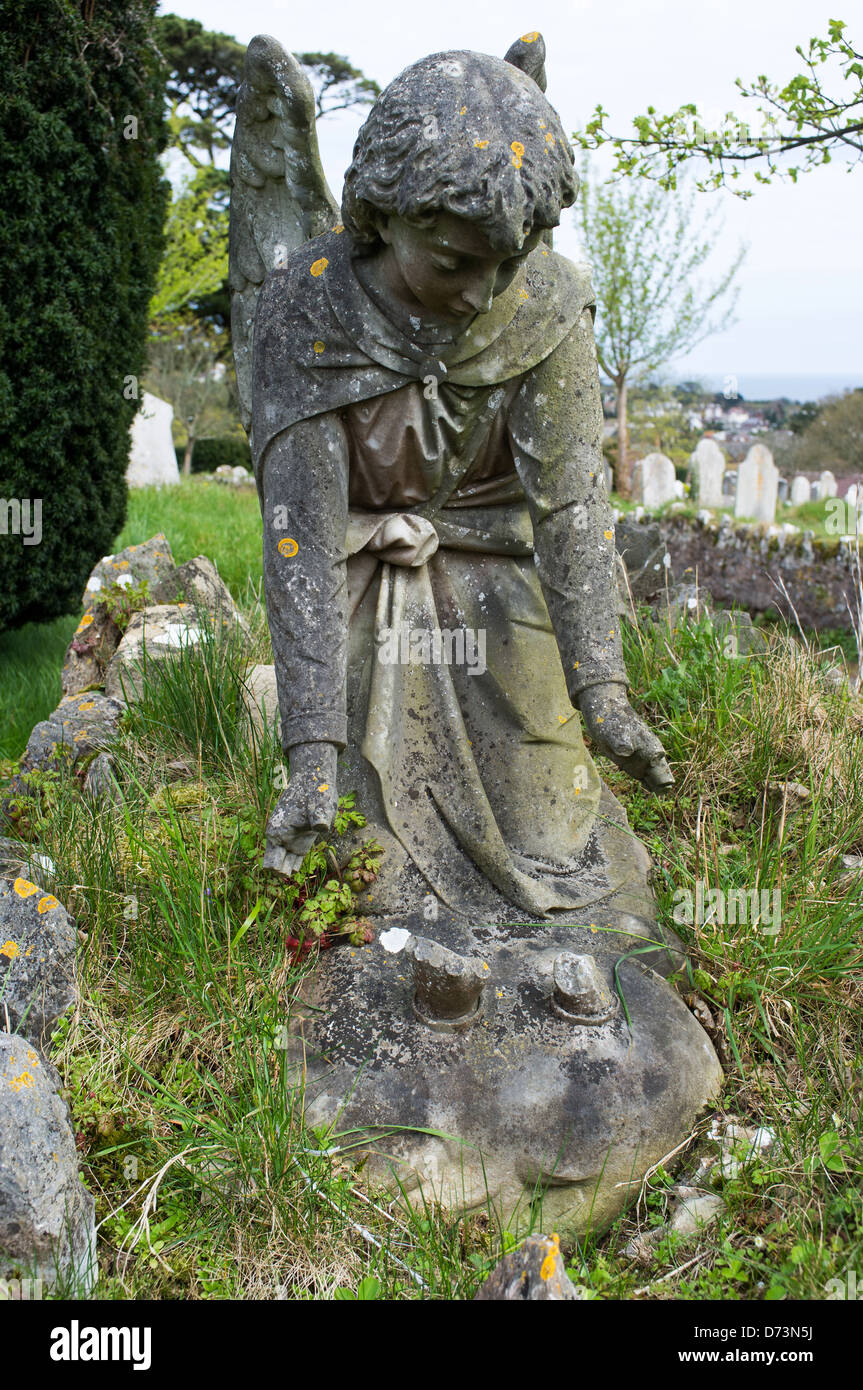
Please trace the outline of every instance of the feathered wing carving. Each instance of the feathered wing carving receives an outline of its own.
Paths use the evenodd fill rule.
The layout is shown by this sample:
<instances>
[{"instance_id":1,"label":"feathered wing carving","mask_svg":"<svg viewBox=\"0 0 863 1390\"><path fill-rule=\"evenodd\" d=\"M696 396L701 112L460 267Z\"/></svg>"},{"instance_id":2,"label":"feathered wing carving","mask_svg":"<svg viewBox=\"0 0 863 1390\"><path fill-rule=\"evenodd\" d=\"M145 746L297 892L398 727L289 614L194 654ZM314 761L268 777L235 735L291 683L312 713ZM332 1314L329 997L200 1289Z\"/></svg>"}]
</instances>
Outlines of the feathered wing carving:
<instances>
[{"instance_id":1,"label":"feathered wing carving","mask_svg":"<svg viewBox=\"0 0 863 1390\"><path fill-rule=\"evenodd\" d=\"M251 420L253 325L258 296L267 272L284 264L289 253L338 222L339 212L322 170L315 125L315 104L311 84L296 59L271 36L259 35L248 46L238 99L230 168L231 194L229 236L229 274L232 338L242 422L248 432Z\"/></svg>"},{"instance_id":2,"label":"feathered wing carving","mask_svg":"<svg viewBox=\"0 0 863 1390\"><path fill-rule=\"evenodd\" d=\"M504 60L523 71L534 80L541 91L546 93L547 83L545 67L546 47L543 37L539 32L535 31L519 38L512 44L505 55Z\"/></svg>"}]
</instances>

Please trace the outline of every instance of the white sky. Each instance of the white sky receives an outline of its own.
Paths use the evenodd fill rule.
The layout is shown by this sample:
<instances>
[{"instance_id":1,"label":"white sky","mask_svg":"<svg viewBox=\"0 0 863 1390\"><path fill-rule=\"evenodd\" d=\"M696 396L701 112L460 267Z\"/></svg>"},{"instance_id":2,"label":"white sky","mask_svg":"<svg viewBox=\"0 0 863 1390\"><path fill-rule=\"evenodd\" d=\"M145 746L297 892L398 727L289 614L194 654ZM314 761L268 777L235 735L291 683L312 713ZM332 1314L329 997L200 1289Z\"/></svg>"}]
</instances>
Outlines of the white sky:
<instances>
[{"instance_id":1,"label":"white sky","mask_svg":"<svg viewBox=\"0 0 863 1390\"><path fill-rule=\"evenodd\" d=\"M569 132L586 121L599 101L612 118L606 124L616 133L631 134L631 118L651 105L664 112L692 100L706 116L718 119L730 108L745 117L748 105L736 93L734 78L750 79L761 73L783 82L801 68L795 47L827 33L828 18L846 17L857 48L863 41L863 23L830 0L548 0L536 10L522 0L438 0L429 4L396 0L337 0L300 5L287 0L162 0L162 11L179 13L246 42L258 32L271 33L292 51L337 51L383 86L410 63L431 52L463 47L502 56L512 41L524 32L540 28L547 45L548 96ZM741 288L735 326L705 341L678 369L681 375L838 373L863 377L863 276L860 271L863 217L863 165L848 173L837 163L804 176L796 186L782 182L760 188L745 202L727 193L698 195L706 208L720 202L725 223L715 251L715 268L724 268L742 241L750 248L737 282ZM362 114L341 113L318 123L318 130L326 176L337 199ZM571 211L555 234L555 247L565 254L578 254Z\"/></svg>"}]
</instances>

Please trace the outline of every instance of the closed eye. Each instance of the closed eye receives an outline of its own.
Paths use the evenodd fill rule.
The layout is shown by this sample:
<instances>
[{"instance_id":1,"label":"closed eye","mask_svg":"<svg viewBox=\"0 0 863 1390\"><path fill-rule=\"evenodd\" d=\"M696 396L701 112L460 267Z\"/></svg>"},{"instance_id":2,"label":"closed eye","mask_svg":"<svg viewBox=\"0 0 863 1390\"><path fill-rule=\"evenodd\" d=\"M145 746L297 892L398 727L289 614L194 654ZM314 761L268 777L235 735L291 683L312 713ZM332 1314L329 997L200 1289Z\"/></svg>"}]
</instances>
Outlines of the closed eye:
<instances>
[{"instance_id":1,"label":"closed eye","mask_svg":"<svg viewBox=\"0 0 863 1390\"><path fill-rule=\"evenodd\" d=\"M461 265L458 258L437 256L432 256L432 262L437 268L446 271L456 271L460 269Z\"/></svg>"}]
</instances>

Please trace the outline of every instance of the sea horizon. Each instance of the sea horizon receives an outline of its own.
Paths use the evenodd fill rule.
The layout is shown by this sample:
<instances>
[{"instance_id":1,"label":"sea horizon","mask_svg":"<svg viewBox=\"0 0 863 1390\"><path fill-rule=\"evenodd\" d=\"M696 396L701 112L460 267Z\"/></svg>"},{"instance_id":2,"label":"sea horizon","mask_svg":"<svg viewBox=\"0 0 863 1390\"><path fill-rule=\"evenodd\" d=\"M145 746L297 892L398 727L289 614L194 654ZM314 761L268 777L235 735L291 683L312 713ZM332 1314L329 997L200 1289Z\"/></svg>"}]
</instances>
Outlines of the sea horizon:
<instances>
[{"instance_id":1,"label":"sea horizon","mask_svg":"<svg viewBox=\"0 0 863 1390\"><path fill-rule=\"evenodd\" d=\"M784 398L801 403L820 400L825 397L863 386L863 368L858 374L848 373L736 373L733 383L729 375L720 375L708 373L675 376L675 384L688 379L701 380L708 388L716 392L732 391L735 383L737 391L746 400L758 401Z\"/></svg>"}]
</instances>

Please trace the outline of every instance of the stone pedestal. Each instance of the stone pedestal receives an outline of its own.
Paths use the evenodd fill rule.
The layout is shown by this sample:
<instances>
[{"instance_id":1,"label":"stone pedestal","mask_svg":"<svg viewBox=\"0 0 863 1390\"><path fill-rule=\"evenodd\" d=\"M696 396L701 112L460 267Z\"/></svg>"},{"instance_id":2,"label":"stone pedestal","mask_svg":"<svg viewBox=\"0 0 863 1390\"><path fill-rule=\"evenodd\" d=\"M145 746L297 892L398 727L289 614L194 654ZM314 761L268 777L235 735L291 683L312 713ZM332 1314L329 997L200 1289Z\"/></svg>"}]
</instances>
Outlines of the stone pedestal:
<instances>
[{"instance_id":1,"label":"stone pedestal","mask_svg":"<svg viewBox=\"0 0 863 1390\"><path fill-rule=\"evenodd\" d=\"M429 924L419 912L380 932L368 947L327 951L307 992L308 1009L298 1006L289 1061L304 1084L307 1123L333 1127L330 1143L350 1142L353 1154L368 1154L367 1172L372 1181L402 1187L412 1200L437 1200L455 1211L493 1211L501 1228L522 1233L533 1219L567 1239L606 1227L637 1194L644 1173L684 1140L702 1109L718 1095L722 1073L711 1043L679 996L637 951L627 954L600 908L593 924L504 924L469 928L450 915Z\"/></svg>"}]
</instances>

